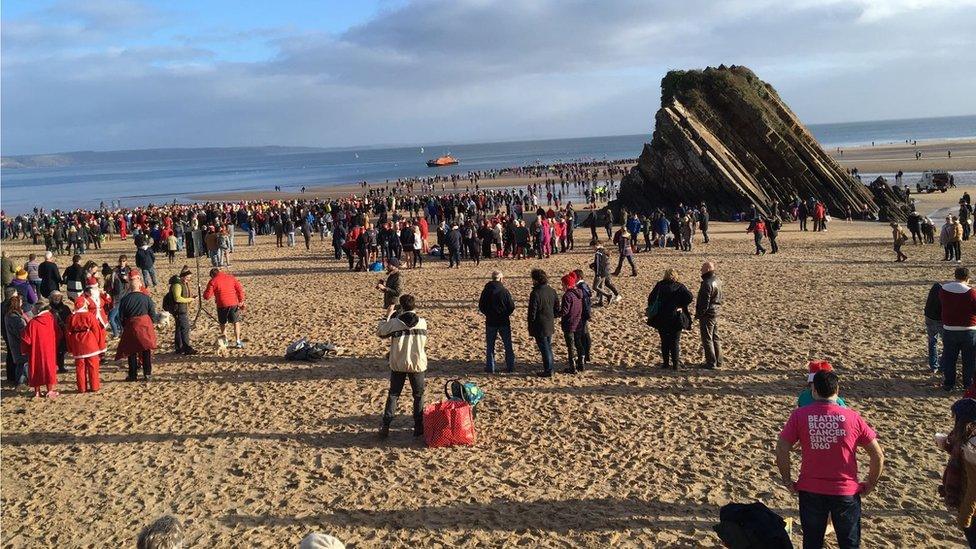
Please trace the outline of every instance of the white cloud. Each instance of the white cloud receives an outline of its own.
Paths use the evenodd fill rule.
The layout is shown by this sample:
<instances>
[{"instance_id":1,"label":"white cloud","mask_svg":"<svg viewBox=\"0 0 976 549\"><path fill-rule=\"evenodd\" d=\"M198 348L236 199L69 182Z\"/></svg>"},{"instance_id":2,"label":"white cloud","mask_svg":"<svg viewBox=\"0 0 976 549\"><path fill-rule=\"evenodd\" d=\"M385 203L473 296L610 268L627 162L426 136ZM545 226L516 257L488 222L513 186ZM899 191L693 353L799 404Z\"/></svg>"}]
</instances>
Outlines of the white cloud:
<instances>
[{"instance_id":1,"label":"white cloud","mask_svg":"<svg viewBox=\"0 0 976 549\"><path fill-rule=\"evenodd\" d=\"M130 1L103 1L3 23L2 140L5 154L73 149L264 144L340 145L647 132L659 98L658 82L667 69L723 64L748 64L780 90L808 121L919 116L970 112L976 50L974 0L943 2L931 0L802 0L790 3L768 0L734 0L726 2L653 0L557 1L426 0L395 5L339 35L307 30L254 28L188 36L172 18ZM260 62L230 62L220 57L221 46L250 37L266 40L274 55ZM927 67L939 71L938 103L920 100L917 75ZM170 42L146 44L141 38L168 36Z\"/></svg>"}]
</instances>

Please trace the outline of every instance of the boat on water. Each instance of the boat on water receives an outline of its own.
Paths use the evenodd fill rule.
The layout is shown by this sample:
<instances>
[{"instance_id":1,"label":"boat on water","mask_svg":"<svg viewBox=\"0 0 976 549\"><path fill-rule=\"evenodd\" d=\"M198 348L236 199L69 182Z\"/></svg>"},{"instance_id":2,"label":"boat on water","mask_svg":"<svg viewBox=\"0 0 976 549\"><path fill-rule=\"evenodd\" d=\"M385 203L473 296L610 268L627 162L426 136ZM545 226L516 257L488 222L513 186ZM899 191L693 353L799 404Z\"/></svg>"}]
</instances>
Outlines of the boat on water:
<instances>
[{"instance_id":1,"label":"boat on water","mask_svg":"<svg viewBox=\"0 0 976 549\"><path fill-rule=\"evenodd\" d=\"M426 163L428 167L440 167L444 166L455 165L460 162L455 158L449 154L434 159L428 160Z\"/></svg>"}]
</instances>

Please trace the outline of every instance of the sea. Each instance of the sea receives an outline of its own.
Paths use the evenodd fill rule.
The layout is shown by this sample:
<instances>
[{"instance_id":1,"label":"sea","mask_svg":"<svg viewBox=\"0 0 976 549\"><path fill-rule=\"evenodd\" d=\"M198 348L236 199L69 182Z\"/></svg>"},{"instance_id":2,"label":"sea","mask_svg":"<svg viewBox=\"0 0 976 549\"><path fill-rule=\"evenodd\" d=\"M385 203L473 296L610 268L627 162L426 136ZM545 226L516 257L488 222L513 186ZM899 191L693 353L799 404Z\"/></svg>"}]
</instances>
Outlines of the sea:
<instances>
[{"instance_id":1,"label":"sea","mask_svg":"<svg viewBox=\"0 0 976 549\"><path fill-rule=\"evenodd\" d=\"M154 156L152 151L106 155L104 160L60 167L3 168L0 172L0 206L7 215L27 212L36 207L51 209L97 208L100 204L130 206L175 201L194 201L199 195L238 191L270 190L279 185L286 191L365 181L376 184L395 179L490 170L508 167L565 162L637 158L651 134L486 143L330 149L285 149L257 154L247 149L187 149ZM824 148L874 144L903 143L907 140L958 139L976 137L976 115L966 116L808 125L810 130ZM448 153L461 160L459 165L428 169L426 160ZM976 173L968 173L956 178L959 183L976 183ZM907 172L905 181L913 181L912 174Z\"/></svg>"}]
</instances>

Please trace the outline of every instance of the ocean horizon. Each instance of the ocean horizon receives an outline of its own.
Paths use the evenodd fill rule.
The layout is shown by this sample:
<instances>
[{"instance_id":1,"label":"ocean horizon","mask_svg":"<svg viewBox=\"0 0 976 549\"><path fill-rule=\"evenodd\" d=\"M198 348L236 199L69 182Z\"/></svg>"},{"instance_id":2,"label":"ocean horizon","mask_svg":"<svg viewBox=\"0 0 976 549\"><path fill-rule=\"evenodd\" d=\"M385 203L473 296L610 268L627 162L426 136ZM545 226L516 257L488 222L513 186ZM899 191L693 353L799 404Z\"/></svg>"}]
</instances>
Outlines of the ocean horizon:
<instances>
[{"instance_id":1,"label":"ocean horizon","mask_svg":"<svg viewBox=\"0 0 976 549\"><path fill-rule=\"evenodd\" d=\"M326 149L303 147L229 147L64 153L86 159L81 164L51 167L3 168L0 172L0 207L8 214L24 213L36 207L51 209L95 208L102 202L126 206L173 201L192 201L195 195L269 189L277 185L289 190L353 183L365 180L375 184L405 178L464 173L538 164L636 158L651 137L650 133L629 135L497 142L386 147L349 147ZM807 125L809 129L824 149L862 145L896 144L911 141L976 138L976 115ZM458 165L434 170L426 166L425 160L449 153L461 159ZM31 157L58 156L54 155L26 155Z\"/></svg>"}]
</instances>

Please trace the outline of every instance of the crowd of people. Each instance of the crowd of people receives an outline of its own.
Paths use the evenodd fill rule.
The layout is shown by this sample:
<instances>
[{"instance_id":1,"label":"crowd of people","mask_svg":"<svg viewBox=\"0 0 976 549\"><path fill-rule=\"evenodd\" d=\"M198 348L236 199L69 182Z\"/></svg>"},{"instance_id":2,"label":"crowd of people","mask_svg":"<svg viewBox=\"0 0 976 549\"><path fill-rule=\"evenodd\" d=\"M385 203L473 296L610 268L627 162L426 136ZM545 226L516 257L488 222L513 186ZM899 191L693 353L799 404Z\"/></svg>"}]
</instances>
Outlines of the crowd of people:
<instances>
[{"instance_id":1,"label":"crowd of people","mask_svg":"<svg viewBox=\"0 0 976 549\"><path fill-rule=\"evenodd\" d=\"M115 358L128 360L128 381L150 380L160 318L153 288L164 285L162 309L174 317L174 352L191 356L198 352L190 342L194 271L186 265L166 283L157 280L156 253L164 253L172 264L180 251L205 256L211 263L210 279L201 297L215 300L220 337L231 347L244 348L241 326L245 295L242 284L227 271L239 232L254 246L258 237L274 235L278 247L295 247L299 232L308 251L316 233L352 271L386 271L386 276L375 284L385 312L376 333L388 341L389 386L379 433L388 437L404 387L409 381L413 402L413 434L422 436L428 326L416 298L408 292L403 269L421 269L425 258L438 257L451 267L488 258L543 260L576 249L577 211L565 196L578 189L579 167L554 167L531 174L553 178L521 189L482 189L414 194L414 184L400 183L347 198L166 205L111 211L42 212L2 219L3 239L28 239L45 249L42 260L34 253L21 263L3 253L2 333L7 354L7 382L15 386L27 383L36 397L58 397L57 374L66 372L65 356L73 357L78 393L100 390L99 369L111 338L119 338ZM706 204L649 212L623 212L617 225L610 210L584 208L581 225L590 230L591 261L552 279L539 262L532 269L525 324L538 352L539 377L555 376L554 345L565 345L566 362L560 371L571 376L591 367L594 342L588 327L601 308L617 305L624 299L613 282L627 263L632 277L638 275L634 254L670 247L686 252L709 240L709 213ZM798 496L805 546L818 547L831 527L842 547L857 547L860 536L861 497L872 493L883 470L883 454L874 430L839 397L839 378L826 363L811 363L807 384L780 435L776 458L784 485ZM724 299L723 284L712 261L702 263L697 293L693 293L674 269L666 269L643 303L645 322L659 334L662 369L682 370L681 336L697 324L705 370L723 367L719 321ZM925 309L930 368L942 372L945 390L956 389L956 360L962 355L962 386L972 388L976 371L976 289L969 286L969 270L959 267L953 281L932 286ZM481 292L477 306L485 321L485 373L497 373L496 346L501 339L505 373L519 368L511 326L517 305L500 270L494 270ZM821 201L797 199L791 206L749 212L745 218L758 255L778 252L777 236L785 222L797 222L800 230L826 231L831 218ZM958 456L964 450L976 456L976 403L953 406L957 426L939 446ZM110 238L133 241L135 266L122 254L115 266L85 260L85 253ZM972 211L967 195L959 205L964 227L950 216L952 239L968 240ZM934 233L916 213L907 222L913 243L933 242ZM871 459L867 481L859 482L855 454L862 447ZM789 455L799 445L802 461L798 479L794 483ZM893 224L898 260L908 259L901 251L909 236ZM598 229L603 229L616 252L617 268L612 270L612 259ZM958 245L945 244L947 259L959 260ZM976 540L970 514L964 525L967 539ZM617 167L592 167L612 179ZM62 271L56 260L71 254L71 264ZM941 337L944 349L939 357L936 344Z\"/></svg>"}]
</instances>

